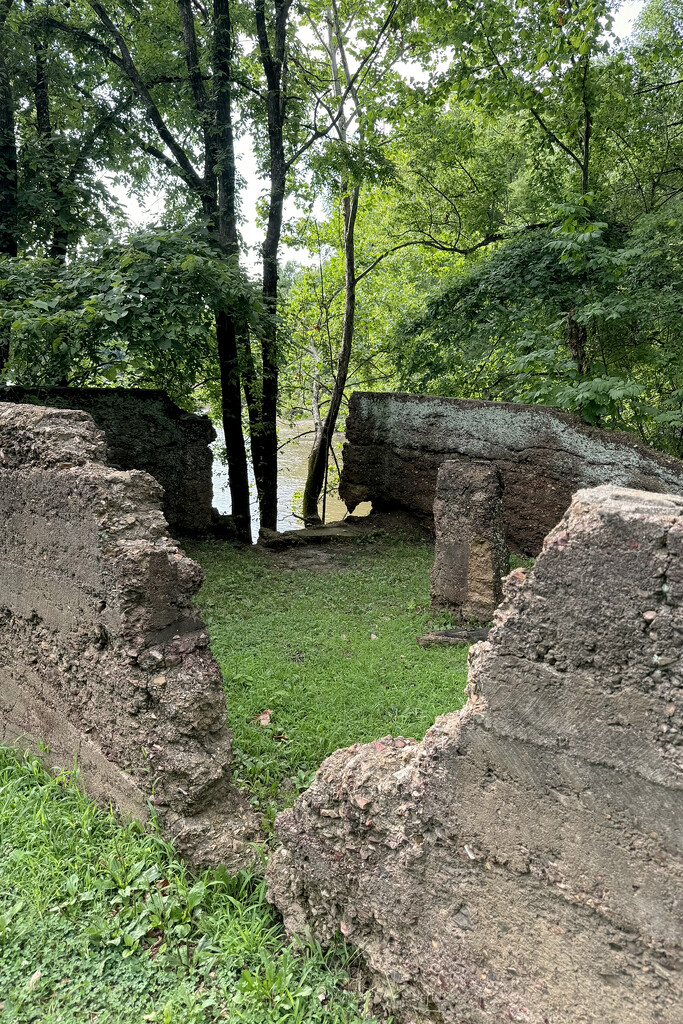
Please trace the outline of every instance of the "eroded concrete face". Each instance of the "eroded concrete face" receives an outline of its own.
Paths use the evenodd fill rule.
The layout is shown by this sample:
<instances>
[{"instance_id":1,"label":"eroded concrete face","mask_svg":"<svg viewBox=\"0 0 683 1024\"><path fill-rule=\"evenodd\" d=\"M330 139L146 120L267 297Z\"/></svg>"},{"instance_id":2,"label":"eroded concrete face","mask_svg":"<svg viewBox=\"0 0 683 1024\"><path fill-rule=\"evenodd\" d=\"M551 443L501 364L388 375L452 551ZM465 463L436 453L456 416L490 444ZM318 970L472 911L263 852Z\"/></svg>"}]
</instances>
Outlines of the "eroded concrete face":
<instances>
[{"instance_id":1,"label":"eroded concrete face","mask_svg":"<svg viewBox=\"0 0 683 1024\"><path fill-rule=\"evenodd\" d=\"M202 570L171 541L161 509L162 487L146 473L121 471L105 466L105 439L86 412L4 404L0 406L0 743L48 749L47 762L71 768L76 758L86 790L100 802L140 818L148 816L148 802L155 807L168 836L176 837L178 848L194 861L238 867L251 857L248 842L258 834L250 814L230 785L231 735L226 726L226 706L220 670L208 647L209 639L192 601L203 579Z\"/></svg>"},{"instance_id":2,"label":"eroded concrete face","mask_svg":"<svg viewBox=\"0 0 683 1024\"><path fill-rule=\"evenodd\" d=\"M683 493L683 462L640 445L632 435L590 428L574 416L549 407L408 395L353 393L350 401L339 493L351 512L360 501L372 501L373 508L384 511L399 509L413 514L427 524L433 524L433 507L438 469L445 460L487 462L499 469L503 481L506 536L511 551L536 556L547 533L556 525L570 504L572 494L580 488L609 484L658 492Z\"/></svg>"},{"instance_id":3,"label":"eroded concrete face","mask_svg":"<svg viewBox=\"0 0 683 1024\"><path fill-rule=\"evenodd\" d=\"M268 865L270 897L282 911L288 930L328 942L339 929L361 952L380 1002L402 1022L569 1024L681 1024L683 1020L682 956L683 924L683 725L680 700L683 671L683 498L603 486L577 494L567 515L548 537L532 572L516 569L508 578L490 639L471 650L467 705L463 711L438 718L421 743L392 737L338 751L323 763L311 788L276 820L281 846Z\"/></svg>"},{"instance_id":4,"label":"eroded concrete face","mask_svg":"<svg viewBox=\"0 0 683 1024\"><path fill-rule=\"evenodd\" d=\"M502 577L508 572L509 560L505 537L502 479L497 467L484 463L468 463L447 461L439 468L434 506L434 519L436 538L434 565L431 574L431 598L433 606L450 609L458 621L467 622L472 619L488 623L502 598Z\"/></svg>"},{"instance_id":5,"label":"eroded concrete face","mask_svg":"<svg viewBox=\"0 0 683 1024\"><path fill-rule=\"evenodd\" d=\"M0 389L0 402L35 404L55 408L78 409L88 412L104 433L107 449L106 464L118 469L144 471L154 477L163 487L162 508L173 535L201 535L211 532L216 522L212 507L212 455L210 444L217 435L208 417L187 413L172 402L162 390L112 388L10 387Z\"/></svg>"}]
</instances>

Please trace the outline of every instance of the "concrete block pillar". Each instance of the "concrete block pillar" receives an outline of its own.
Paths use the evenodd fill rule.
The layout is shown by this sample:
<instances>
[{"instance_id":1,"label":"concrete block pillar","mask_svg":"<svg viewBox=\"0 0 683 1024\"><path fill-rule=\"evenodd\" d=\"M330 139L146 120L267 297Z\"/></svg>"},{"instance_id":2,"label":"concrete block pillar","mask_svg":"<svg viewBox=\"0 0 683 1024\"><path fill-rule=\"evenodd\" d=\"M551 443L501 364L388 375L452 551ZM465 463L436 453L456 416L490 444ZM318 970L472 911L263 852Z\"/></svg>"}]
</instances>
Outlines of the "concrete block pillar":
<instances>
[{"instance_id":1,"label":"concrete block pillar","mask_svg":"<svg viewBox=\"0 0 683 1024\"><path fill-rule=\"evenodd\" d=\"M434 511L436 537L435 560L431 575L431 597L433 607L450 608L460 621L466 622L472 619L488 623L502 598L502 577L508 573L509 559L505 538L502 479L499 470L489 463L445 461L438 471Z\"/></svg>"}]
</instances>

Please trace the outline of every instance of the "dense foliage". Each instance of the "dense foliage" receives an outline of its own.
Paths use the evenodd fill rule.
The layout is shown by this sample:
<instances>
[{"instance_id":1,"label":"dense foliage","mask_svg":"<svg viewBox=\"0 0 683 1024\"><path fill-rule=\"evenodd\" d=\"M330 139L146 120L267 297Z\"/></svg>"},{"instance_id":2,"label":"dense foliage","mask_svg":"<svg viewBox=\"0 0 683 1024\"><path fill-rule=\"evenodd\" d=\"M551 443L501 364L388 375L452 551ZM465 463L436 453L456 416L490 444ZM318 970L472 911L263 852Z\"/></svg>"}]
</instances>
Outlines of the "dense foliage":
<instances>
[{"instance_id":1,"label":"dense foliage","mask_svg":"<svg viewBox=\"0 0 683 1024\"><path fill-rule=\"evenodd\" d=\"M683 454L683 398L680 366L682 299L680 228L683 211L683 72L681 20L677 5L656 1L644 7L632 38L624 43L611 35L608 4L438 4L412 23L411 49L431 68L431 93L415 85L410 112L399 120L384 152L392 170L361 199L356 247L370 273L358 286L357 304L368 331L361 332L354 370L364 385L469 397L555 403L597 425L636 430L646 442ZM308 360L324 349L314 338L338 307L343 285L337 255L330 254L318 270L308 270L293 290L291 305L305 373ZM335 214L317 231L311 253L318 257L321 237L333 253Z\"/></svg>"},{"instance_id":2,"label":"dense foliage","mask_svg":"<svg viewBox=\"0 0 683 1024\"><path fill-rule=\"evenodd\" d=\"M181 404L191 403L193 392L203 387L210 390L217 373L211 309L220 305L242 310L243 318L258 330L259 308L256 292L234 264L224 259L205 231L189 229L139 232L120 243L108 241L75 254L67 263L44 258L0 260L0 286L7 298L0 311L0 329L5 328L12 340L12 378L21 384L78 386L83 384L162 387Z\"/></svg>"},{"instance_id":3,"label":"dense foliage","mask_svg":"<svg viewBox=\"0 0 683 1024\"><path fill-rule=\"evenodd\" d=\"M162 385L186 405L208 403L223 418L234 507L248 535L247 433L265 526L275 524L276 416L314 415L315 449L305 501L313 518L334 426L352 388L391 388L558 404L601 426L633 429L650 443L680 454L683 432L680 229L683 204L683 22L675 0L647 0L629 40L613 35L613 0L444 0L427 4L417 0L328 0L296 6L289 0L220 0L210 9L187 0L119 6L93 1L2 0L0 8L0 361L7 381ZM247 134L266 188L257 213L263 233L261 279L247 282L241 224L254 234L253 211L243 209L237 152ZM125 217L111 190L122 187L141 195L157 192L164 200L159 223L126 238ZM283 265L282 243L293 245L298 261Z\"/></svg>"}]
</instances>

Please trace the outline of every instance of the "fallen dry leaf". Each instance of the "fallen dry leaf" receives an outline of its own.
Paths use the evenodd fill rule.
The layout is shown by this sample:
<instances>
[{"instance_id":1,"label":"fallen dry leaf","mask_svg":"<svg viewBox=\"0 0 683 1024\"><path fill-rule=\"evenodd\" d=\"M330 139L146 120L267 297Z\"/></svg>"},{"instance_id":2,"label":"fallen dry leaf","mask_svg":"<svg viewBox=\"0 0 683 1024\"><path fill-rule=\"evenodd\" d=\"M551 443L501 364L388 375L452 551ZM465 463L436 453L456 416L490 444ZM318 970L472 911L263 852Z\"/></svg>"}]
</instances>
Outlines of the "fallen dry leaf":
<instances>
[{"instance_id":1,"label":"fallen dry leaf","mask_svg":"<svg viewBox=\"0 0 683 1024\"><path fill-rule=\"evenodd\" d=\"M29 991L33 991L36 987L38 983L42 976L42 973L40 969L37 969L31 976L28 983L28 987Z\"/></svg>"},{"instance_id":2,"label":"fallen dry leaf","mask_svg":"<svg viewBox=\"0 0 683 1024\"><path fill-rule=\"evenodd\" d=\"M273 714L273 709L267 709L255 717L254 721L258 722L262 726L266 726L270 724L271 718Z\"/></svg>"}]
</instances>

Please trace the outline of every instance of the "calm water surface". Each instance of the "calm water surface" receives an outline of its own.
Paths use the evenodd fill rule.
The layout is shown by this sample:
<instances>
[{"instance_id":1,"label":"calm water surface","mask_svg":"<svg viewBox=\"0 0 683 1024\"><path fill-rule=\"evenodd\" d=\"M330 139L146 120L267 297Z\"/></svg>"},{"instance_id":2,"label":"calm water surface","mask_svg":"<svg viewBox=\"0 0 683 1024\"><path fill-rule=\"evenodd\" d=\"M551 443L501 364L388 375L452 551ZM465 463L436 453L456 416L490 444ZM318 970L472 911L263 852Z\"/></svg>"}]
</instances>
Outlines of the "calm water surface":
<instances>
[{"instance_id":1,"label":"calm water surface","mask_svg":"<svg viewBox=\"0 0 683 1024\"><path fill-rule=\"evenodd\" d=\"M312 445L312 421L303 420L293 424L278 421L278 443L280 447L278 458L278 516L277 525L279 530L297 528L303 525L300 518L302 493L306 477L307 465ZM215 456L213 467L214 506L222 513L229 514L231 510L227 468L219 458ZM347 513L346 507L336 494L327 495L325 518L327 522L342 519ZM253 472L249 466L250 477L252 528L254 539L258 536L258 505ZM335 452L341 466L341 447L344 440L344 434L336 434L335 439ZM217 426L218 439L215 443L216 450L223 450L223 430ZM356 510L356 514L365 514L370 507L368 502L367 509L362 505ZM329 464L333 469L333 458Z\"/></svg>"}]
</instances>

